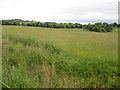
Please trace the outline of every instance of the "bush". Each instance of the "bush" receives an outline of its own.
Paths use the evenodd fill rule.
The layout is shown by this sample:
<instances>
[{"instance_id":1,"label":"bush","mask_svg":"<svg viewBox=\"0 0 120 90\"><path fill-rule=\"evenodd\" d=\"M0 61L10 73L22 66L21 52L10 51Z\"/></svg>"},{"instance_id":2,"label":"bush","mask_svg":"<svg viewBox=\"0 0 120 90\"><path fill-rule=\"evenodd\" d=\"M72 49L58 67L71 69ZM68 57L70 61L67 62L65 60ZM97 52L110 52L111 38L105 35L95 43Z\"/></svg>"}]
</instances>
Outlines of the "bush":
<instances>
[{"instance_id":1,"label":"bush","mask_svg":"<svg viewBox=\"0 0 120 90\"><path fill-rule=\"evenodd\" d=\"M111 32L113 28L111 27L112 26L106 23L95 23L94 25L92 24L85 25L83 28L87 29L91 31L102 32Z\"/></svg>"},{"instance_id":2,"label":"bush","mask_svg":"<svg viewBox=\"0 0 120 90\"><path fill-rule=\"evenodd\" d=\"M77 23L73 24L75 23L62 23L48 22L43 23L43 22L29 21L24 21L20 19L13 19L11 20L2 20L2 25L16 25L31 26L40 27L55 28L80 28L87 29L91 31L100 32L111 32L112 30L112 28L120 27L120 25L116 23L110 24L103 22L105 23L98 23L92 24L84 25Z\"/></svg>"}]
</instances>

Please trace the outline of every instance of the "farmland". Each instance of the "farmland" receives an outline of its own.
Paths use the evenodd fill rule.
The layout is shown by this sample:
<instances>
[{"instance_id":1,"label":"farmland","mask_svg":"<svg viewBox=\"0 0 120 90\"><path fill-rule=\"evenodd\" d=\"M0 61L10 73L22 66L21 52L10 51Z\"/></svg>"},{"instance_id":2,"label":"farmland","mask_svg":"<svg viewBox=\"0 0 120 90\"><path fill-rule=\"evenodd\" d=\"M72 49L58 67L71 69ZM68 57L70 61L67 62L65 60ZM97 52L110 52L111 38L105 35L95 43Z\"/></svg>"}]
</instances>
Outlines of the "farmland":
<instances>
[{"instance_id":1,"label":"farmland","mask_svg":"<svg viewBox=\"0 0 120 90\"><path fill-rule=\"evenodd\" d=\"M8 85L13 88L113 88L118 87L117 83L118 71L117 64L118 66L118 32L117 30L113 30L112 32L103 33L93 32L82 29L66 29L58 28L60 29L54 28L33 27L27 26L12 26L3 25L2 27L3 29L2 33L3 32L2 36L3 44L2 48L3 52L3 61L2 59L3 75L3 82L4 82Z\"/></svg>"}]
</instances>

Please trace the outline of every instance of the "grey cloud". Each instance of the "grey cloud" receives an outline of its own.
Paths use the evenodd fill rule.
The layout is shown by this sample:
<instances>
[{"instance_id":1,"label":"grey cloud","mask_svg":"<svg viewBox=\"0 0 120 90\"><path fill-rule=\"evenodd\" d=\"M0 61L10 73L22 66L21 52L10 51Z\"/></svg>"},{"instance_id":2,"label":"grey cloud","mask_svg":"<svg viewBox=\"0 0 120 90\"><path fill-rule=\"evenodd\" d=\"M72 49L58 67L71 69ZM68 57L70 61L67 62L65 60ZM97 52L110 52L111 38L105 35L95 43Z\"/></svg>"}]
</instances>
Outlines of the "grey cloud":
<instances>
[{"instance_id":1,"label":"grey cloud","mask_svg":"<svg viewBox=\"0 0 120 90\"><path fill-rule=\"evenodd\" d=\"M105 14L116 15L118 11L117 6L118 8L118 3L103 3L98 5L96 4L91 5L93 6L86 6L88 5L84 6L78 6L74 7L62 8L61 11L58 11L57 14L62 13L70 14L75 15L81 15L86 12L97 12Z\"/></svg>"}]
</instances>

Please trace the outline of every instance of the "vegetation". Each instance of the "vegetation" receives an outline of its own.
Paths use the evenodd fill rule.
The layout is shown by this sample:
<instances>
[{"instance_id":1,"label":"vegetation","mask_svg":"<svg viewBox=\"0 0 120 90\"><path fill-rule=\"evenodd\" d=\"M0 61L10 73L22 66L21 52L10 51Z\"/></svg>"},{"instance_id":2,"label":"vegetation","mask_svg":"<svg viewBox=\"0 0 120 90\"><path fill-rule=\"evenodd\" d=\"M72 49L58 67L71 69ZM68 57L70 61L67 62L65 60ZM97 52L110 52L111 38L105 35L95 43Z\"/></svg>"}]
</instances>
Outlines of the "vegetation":
<instances>
[{"instance_id":1,"label":"vegetation","mask_svg":"<svg viewBox=\"0 0 120 90\"><path fill-rule=\"evenodd\" d=\"M72 24L74 23L62 23L48 22L43 22L45 23L41 22L29 21L25 21L18 19L14 19L10 20L2 20L2 25L17 25L30 26L42 27L55 28L82 28L82 25L78 23Z\"/></svg>"},{"instance_id":2,"label":"vegetation","mask_svg":"<svg viewBox=\"0 0 120 90\"><path fill-rule=\"evenodd\" d=\"M98 23L92 24L84 25L77 23L73 24L75 23L60 23L50 22L46 22L42 23L44 22L29 21L28 20L26 21L19 19L14 19L10 20L2 20L2 25L15 25L30 26L40 27L55 28L83 28L91 31L102 32L110 32L114 29L113 28L119 27L120 25L120 24L114 23L110 24L106 23Z\"/></svg>"},{"instance_id":3,"label":"vegetation","mask_svg":"<svg viewBox=\"0 0 120 90\"><path fill-rule=\"evenodd\" d=\"M35 27L21 26L7 26L3 25L3 37L2 35L3 43L3 48L2 46L3 52L3 82L4 82L8 85L13 88L116 88L120 86L117 83L117 79L119 75L118 70L118 51L117 53L118 48L117 31L112 32L108 33L103 33L91 32L86 30L76 29L68 29L46 28Z\"/></svg>"},{"instance_id":4,"label":"vegetation","mask_svg":"<svg viewBox=\"0 0 120 90\"><path fill-rule=\"evenodd\" d=\"M103 32L111 32L113 28L112 27L110 24L104 23L95 23L94 25L90 25L90 24L84 26L84 28L90 30L90 31ZM115 27L117 26L112 26Z\"/></svg>"}]
</instances>

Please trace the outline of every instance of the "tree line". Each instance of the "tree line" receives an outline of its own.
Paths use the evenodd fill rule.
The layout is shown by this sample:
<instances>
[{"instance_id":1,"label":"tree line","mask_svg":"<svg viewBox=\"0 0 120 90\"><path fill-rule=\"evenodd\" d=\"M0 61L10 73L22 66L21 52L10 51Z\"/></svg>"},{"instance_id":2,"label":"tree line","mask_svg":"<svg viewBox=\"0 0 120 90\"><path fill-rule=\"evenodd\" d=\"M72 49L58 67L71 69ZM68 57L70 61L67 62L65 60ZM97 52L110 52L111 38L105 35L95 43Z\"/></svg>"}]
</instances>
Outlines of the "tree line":
<instances>
[{"instance_id":1,"label":"tree line","mask_svg":"<svg viewBox=\"0 0 120 90\"><path fill-rule=\"evenodd\" d=\"M114 29L112 28L117 28L118 27L117 23L110 24L103 22L105 23L98 23L85 25L82 27L84 28L91 31L102 32L110 32Z\"/></svg>"},{"instance_id":2,"label":"tree line","mask_svg":"<svg viewBox=\"0 0 120 90\"><path fill-rule=\"evenodd\" d=\"M86 25L83 25L79 23L63 23L49 22L40 22L32 21L17 19L14 19L10 20L2 20L2 25L14 25L29 26L41 27L52 28L81 28L86 29L91 31L102 32L110 32L114 29L112 28L116 28L120 27L120 24L114 23L110 24L103 22L105 23L100 23L90 24L90 23Z\"/></svg>"}]
</instances>

